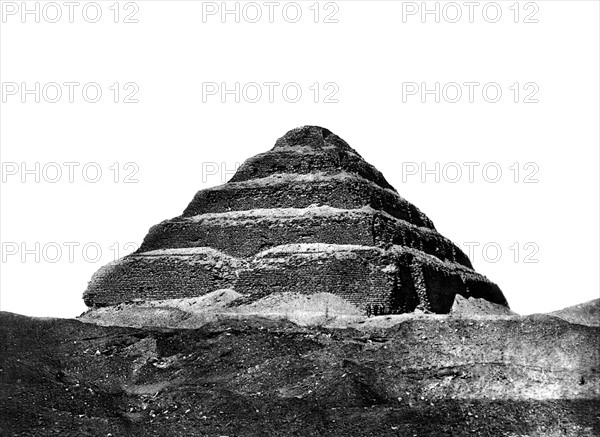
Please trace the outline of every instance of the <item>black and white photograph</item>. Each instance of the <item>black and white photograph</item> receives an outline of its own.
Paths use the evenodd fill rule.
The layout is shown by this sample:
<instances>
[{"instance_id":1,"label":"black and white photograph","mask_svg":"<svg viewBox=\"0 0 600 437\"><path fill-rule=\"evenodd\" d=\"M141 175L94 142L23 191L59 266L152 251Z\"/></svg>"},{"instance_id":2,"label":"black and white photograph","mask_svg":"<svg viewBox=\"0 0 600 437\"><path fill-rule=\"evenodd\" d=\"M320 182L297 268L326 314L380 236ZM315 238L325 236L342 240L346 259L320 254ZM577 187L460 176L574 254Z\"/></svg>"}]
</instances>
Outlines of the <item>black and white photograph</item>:
<instances>
[{"instance_id":1,"label":"black and white photograph","mask_svg":"<svg viewBox=\"0 0 600 437\"><path fill-rule=\"evenodd\" d=\"M399 1L391 0L202 1L198 0L0 0L0 436L177 437L207 436L600 437L600 0Z\"/></svg>"}]
</instances>

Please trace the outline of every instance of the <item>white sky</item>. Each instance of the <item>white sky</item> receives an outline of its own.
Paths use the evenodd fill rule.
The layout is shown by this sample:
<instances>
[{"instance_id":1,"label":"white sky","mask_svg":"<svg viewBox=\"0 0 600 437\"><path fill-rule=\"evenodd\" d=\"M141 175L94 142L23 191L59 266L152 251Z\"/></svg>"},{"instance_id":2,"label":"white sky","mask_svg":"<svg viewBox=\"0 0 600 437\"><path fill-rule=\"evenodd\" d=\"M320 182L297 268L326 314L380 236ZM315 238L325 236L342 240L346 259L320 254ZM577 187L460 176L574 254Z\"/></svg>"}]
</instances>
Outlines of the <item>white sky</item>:
<instances>
[{"instance_id":1,"label":"white sky","mask_svg":"<svg viewBox=\"0 0 600 437\"><path fill-rule=\"evenodd\" d=\"M98 2L103 17L95 24L82 18L83 1L69 24L68 9L59 2L64 17L53 23L57 8L40 1L40 24L32 14L20 17L21 2L4 2L0 34L0 80L3 84L0 135L3 181L1 189L1 239L3 244L0 309L35 316L76 316L85 310L81 296L92 273L115 257L131 251L130 241L139 244L151 225L180 214L198 190L220 184L225 174L206 175L213 162L230 169L247 158L269 149L288 129L307 124L322 125L337 134L380 170L401 195L427 213L439 231L468 252L465 242L479 244L472 257L476 270L500 285L513 309L523 314L549 311L599 297L599 3L595 1L541 1L519 5L518 23L514 23L514 2L499 2L502 18L492 24L496 7L480 2L469 24L468 9L460 2L439 10L452 21L458 4L464 16L454 24L428 15L424 24L418 14L402 16L422 3L361 1L320 2L318 23L314 23L314 1L299 3L303 15L296 24L284 20L280 1L269 24L268 7L262 1L240 10L251 21L259 5L264 17L256 23L242 22L201 14L222 3L186 1L141 1L121 6L117 24L111 2ZM203 95L203 82L235 84L278 82L273 103L269 101L265 84L261 101L235 103L232 96L223 104L219 95ZM432 94L424 104L418 95L403 95L403 83L436 84L478 82L472 104L465 85L459 103L435 102ZM99 103L87 103L81 96L82 85L95 81L103 93ZM503 93L499 103L486 103L481 90L486 83L497 83ZM282 85L295 82L302 88L302 98L295 104L282 98ZM440 182L430 173L423 182L413 163L432 169L439 163ZM32 93L23 104L20 93L23 81L29 89L40 83L40 104ZM81 171L87 163L89 179L100 166L103 175L97 183L86 182ZM22 183L21 162L33 170L38 162L40 182L30 173ZM134 87L123 88L128 81L137 84L136 103L121 103ZM80 82L70 104L66 82ZM62 99L51 104L57 89L45 84L61 83ZM53 161L62 168L63 175L55 184L48 181L56 176ZM71 183L65 162L77 163ZM471 183L465 162L477 163ZM337 103L323 102L335 86ZM464 173L456 183L450 182L458 165ZM138 183L124 183L123 178L134 171ZM119 82L119 103L114 103L113 83ZM503 173L496 183L488 182L498 167ZM317 81L320 91L317 104L311 86ZM535 90L538 103L522 102ZM324 23L325 16L333 13L339 23ZM130 12L139 23L122 23ZM95 10L93 4L85 9L92 22ZM516 81L520 90L517 104L512 86ZM456 89L449 86L445 97L453 99ZM295 13L294 4L286 9L290 21ZM94 246L101 249L101 257L94 262ZM246 87L249 100L257 89ZM539 23L523 23L528 15ZM76 245L69 260L68 244ZM88 244L87 260L81 249Z\"/></svg>"}]
</instances>

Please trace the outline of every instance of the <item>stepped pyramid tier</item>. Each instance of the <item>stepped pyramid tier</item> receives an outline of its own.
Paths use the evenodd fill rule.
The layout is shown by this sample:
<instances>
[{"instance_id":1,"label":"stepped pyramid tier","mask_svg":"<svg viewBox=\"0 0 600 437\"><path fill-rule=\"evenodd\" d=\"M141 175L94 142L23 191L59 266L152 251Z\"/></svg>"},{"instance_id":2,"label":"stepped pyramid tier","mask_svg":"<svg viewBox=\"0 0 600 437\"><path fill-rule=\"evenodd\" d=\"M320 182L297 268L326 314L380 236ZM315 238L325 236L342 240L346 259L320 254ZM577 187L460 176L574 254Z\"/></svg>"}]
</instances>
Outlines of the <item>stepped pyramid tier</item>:
<instances>
[{"instance_id":1,"label":"stepped pyramid tier","mask_svg":"<svg viewBox=\"0 0 600 437\"><path fill-rule=\"evenodd\" d=\"M378 170L367 162L343 140L326 129L320 128L299 128L291 131L277 141L272 150L258 155L247 160L238 170L230 182L237 182L255 179L259 179L278 174L313 174L317 173L338 174L342 172L355 174L385 189L395 190Z\"/></svg>"},{"instance_id":2,"label":"stepped pyramid tier","mask_svg":"<svg viewBox=\"0 0 600 437\"><path fill-rule=\"evenodd\" d=\"M341 296L370 314L404 313L420 309L438 313L448 313L456 296L482 298L497 304L509 306L498 286L474 271L468 258L457 246L437 232L431 220L416 207L400 196L377 169L368 163L343 140L326 129L313 126L306 126L291 131L278 140L271 150L248 159L227 184L199 191L182 215L153 226L137 251L100 269L93 277L84 295L85 304L94 307L114 305L124 302L200 296L222 288L231 288L244 295L243 302L255 300L276 292L315 293L328 292Z\"/></svg>"}]
</instances>

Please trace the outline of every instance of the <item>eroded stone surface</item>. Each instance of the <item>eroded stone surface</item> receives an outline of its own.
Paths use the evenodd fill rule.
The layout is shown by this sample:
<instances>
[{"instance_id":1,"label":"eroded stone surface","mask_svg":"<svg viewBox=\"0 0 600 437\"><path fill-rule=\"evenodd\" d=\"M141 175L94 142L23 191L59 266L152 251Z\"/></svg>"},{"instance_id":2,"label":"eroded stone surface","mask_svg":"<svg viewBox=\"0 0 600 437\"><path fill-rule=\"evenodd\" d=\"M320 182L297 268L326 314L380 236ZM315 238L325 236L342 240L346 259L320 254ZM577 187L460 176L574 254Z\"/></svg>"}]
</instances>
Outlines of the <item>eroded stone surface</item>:
<instances>
[{"instance_id":1,"label":"eroded stone surface","mask_svg":"<svg viewBox=\"0 0 600 437\"><path fill-rule=\"evenodd\" d=\"M434 229L433 222L415 206L401 197L393 190L383 188L373 182L355 175L341 171L335 174L313 173L307 175L297 174L275 174L267 177L238 182L229 182L220 186L199 191L185 210L182 216L193 216L201 214L246 210L282 208L304 208L314 205L325 205L342 209L353 209L369 206L377 210L382 210L395 217L416 225Z\"/></svg>"},{"instance_id":2,"label":"eroded stone surface","mask_svg":"<svg viewBox=\"0 0 600 437\"><path fill-rule=\"evenodd\" d=\"M367 206L357 209L343 209L326 206L316 206L305 208L280 208L234 211L222 213L207 213L189 217L179 217L165 221L153 227L145 238L138 252L144 252L161 248L211 247L233 256L247 257L263 250L285 244L318 242L330 244L354 244L380 246L395 244L418 249L444 260L448 260L471 267L470 262L465 254L449 240L428 227L418 226Z\"/></svg>"}]
</instances>

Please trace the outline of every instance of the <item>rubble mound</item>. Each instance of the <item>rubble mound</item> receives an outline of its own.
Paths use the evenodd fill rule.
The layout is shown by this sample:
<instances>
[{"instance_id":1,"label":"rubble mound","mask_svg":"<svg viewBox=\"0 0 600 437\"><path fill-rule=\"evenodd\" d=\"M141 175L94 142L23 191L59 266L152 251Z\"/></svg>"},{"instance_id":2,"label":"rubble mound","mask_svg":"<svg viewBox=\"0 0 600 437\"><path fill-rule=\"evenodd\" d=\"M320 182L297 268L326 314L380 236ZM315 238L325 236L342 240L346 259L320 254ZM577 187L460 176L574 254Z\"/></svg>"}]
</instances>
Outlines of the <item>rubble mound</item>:
<instances>
[{"instance_id":1,"label":"rubble mound","mask_svg":"<svg viewBox=\"0 0 600 437\"><path fill-rule=\"evenodd\" d=\"M467 299L460 295L456 295L450 314L454 316L464 317L477 316L491 316L496 315L501 316L517 315L515 313L505 306L492 303L484 299L471 298Z\"/></svg>"},{"instance_id":2,"label":"rubble mound","mask_svg":"<svg viewBox=\"0 0 600 437\"><path fill-rule=\"evenodd\" d=\"M590 326L600 326L600 299L595 299L590 301L586 302L549 313L551 315L562 319L572 323Z\"/></svg>"}]
</instances>

